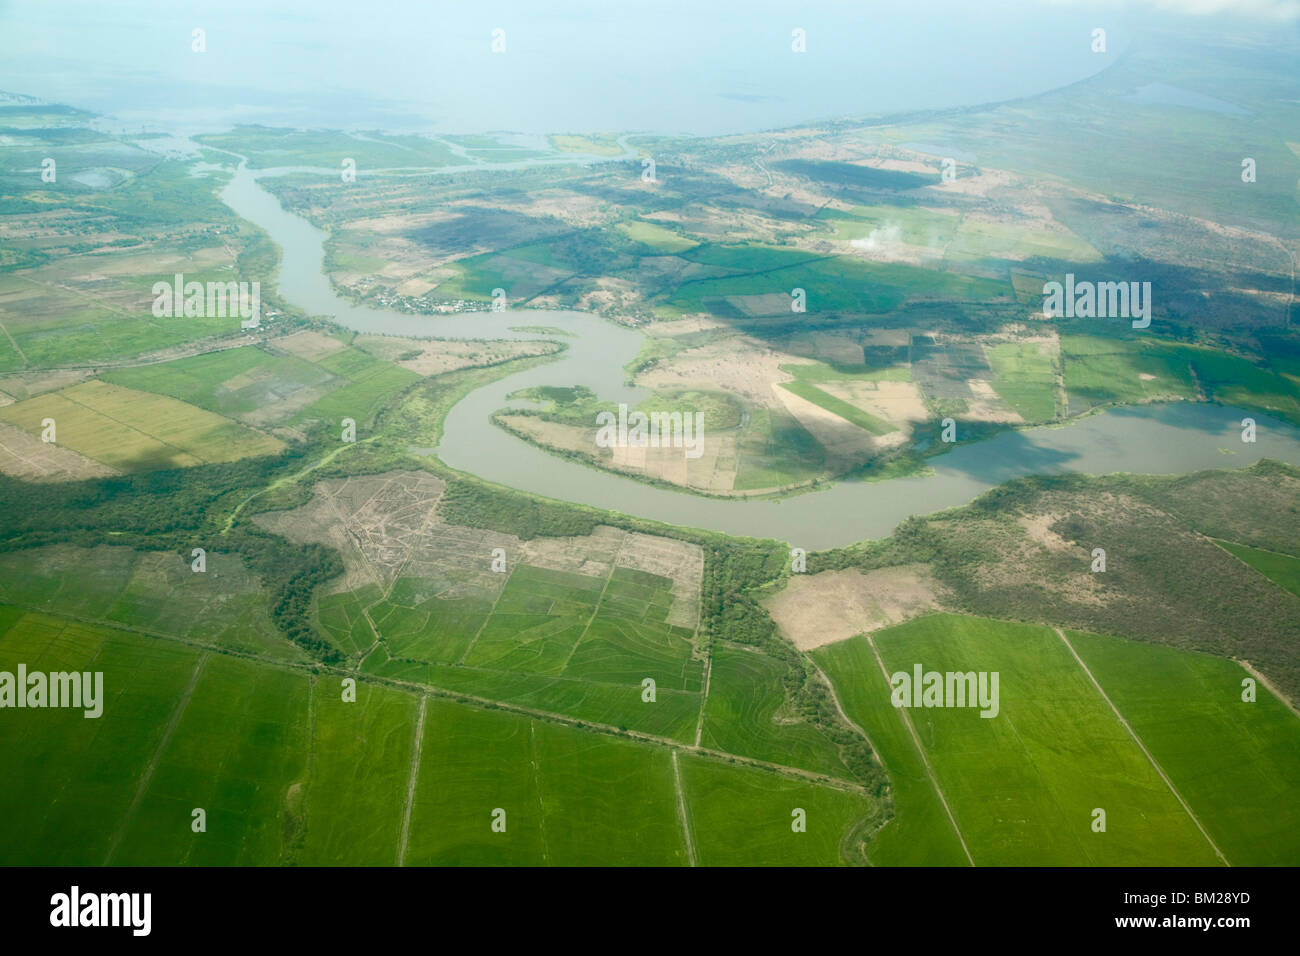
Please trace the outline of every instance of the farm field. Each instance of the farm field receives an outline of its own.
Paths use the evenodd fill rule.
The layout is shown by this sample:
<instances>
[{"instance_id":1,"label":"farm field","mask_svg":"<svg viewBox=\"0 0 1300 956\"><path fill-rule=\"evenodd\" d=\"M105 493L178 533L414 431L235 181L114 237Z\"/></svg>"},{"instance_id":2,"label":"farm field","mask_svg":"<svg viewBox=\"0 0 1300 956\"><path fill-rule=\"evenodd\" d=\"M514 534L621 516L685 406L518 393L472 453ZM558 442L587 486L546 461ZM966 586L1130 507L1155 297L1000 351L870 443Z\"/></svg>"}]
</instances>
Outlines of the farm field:
<instances>
[{"instance_id":1,"label":"farm field","mask_svg":"<svg viewBox=\"0 0 1300 956\"><path fill-rule=\"evenodd\" d=\"M402 389L419 380L420 376L414 372L370 355L358 349L347 347L314 362L322 369L345 380L345 384L323 396L304 408L290 420L295 423L310 420L319 420L334 424L346 417L352 418L360 425L370 422L385 402Z\"/></svg>"},{"instance_id":2,"label":"farm field","mask_svg":"<svg viewBox=\"0 0 1300 956\"><path fill-rule=\"evenodd\" d=\"M191 571L191 558L172 552L144 552L125 547L104 546L81 548L68 545L54 545L16 552L0 552L0 601L218 645L231 650L296 661L304 656L284 638L269 616L267 595L237 555L211 551L207 556L207 570L201 574Z\"/></svg>"},{"instance_id":3,"label":"farm field","mask_svg":"<svg viewBox=\"0 0 1300 956\"><path fill-rule=\"evenodd\" d=\"M1169 399L1195 400L1203 397L1229 404L1264 409L1293 423L1300 422L1300 382L1278 370L1230 353L1155 339L1108 338L1080 335L1062 335L1061 344L1065 383L1070 396L1071 412L1083 411L1095 405Z\"/></svg>"},{"instance_id":4,"label":"farm field","mask_svg":"<svg viewBox=\"0 0 1300 956\"><path fill-rule=\"evenodd\" d=\"M149 288L152 281L181 271L196 281L228 281L234 276L209 270L219 262L216 251L167 266L165 275L155 271L161 259L125 258L118 268L123 272L113 296L104 295L104 289L95 287L93 295L76 287L89 263L71 259L47 266L34 275L0 275L0 321L10 335L0 337L0 370L115 361L239 330L238 317L191 317L181 321L151 316ZM101 262L94 265L109 272L109 267Z\"/></svg>"},{"instance_id":5,"label":"farm field","mask_svg":"<svg viewBox=\"0 0 1300 956\"><path fill-rule=\"evenodd\" d=\"M695 756L683 755L679 759L682 788L700 866L831 866L862 862L851 845L874 813L872 802L858 791L820 786L792 777L775 777L745 768L733 768ZM806 830L799 832L793 830L795 810L804 810Z\"/></svg>"},{"instance_id":6,"label":"farm field","mask_svg":"<svg viewBox=\"0 0 1300 956\"><path fill-rule=\"evenodd\" d=\"M96 865L103 862L114 843L115 831L133 803L140 774L148 766L193 672L200 653L181 645L152 643L131 635L0 605L0 670L11 672L22 662L32 670L103 670L105 702L102 717L87 720L79 710L7 710L0 726L0 762L7 785L0 789L0 856L7 865ZM190 805L169 829L179 844L188 830Z\"/></svg>"},{"instance_id":7,"label":"farm field","mask_svg":"<svg viewBox=\"0 0 1300 956\"><path fill-rule=\"evenodd\" d=\"M1064 644L1051 629L948 615L934 615L878 632L872 637L889 672L910 671L919 662L927 671L1000 673L1000 712L989 720L970 708L911 708L894 710L896 722L909 717L976 865L1215 865L1215 852L1115 716ZM837 687L866 676L866 660L835 652L822 652ZM899 814L906 813L909 798L923 819L942 821L919 789L900 798ZM889 715L860 705L853 711L869 734ZM1094 809L1106 811L1106 832L1092 831ZM890 690L882 673L875 692L887 700ZM896 842L884 845L885 856L906 851Z\"/></svg>"},{"instance_id":8,"label":"farm field","mask_svg":"<svg viewBox=\"0 0 1300 956\"><path fill-rule=\"evenodd\" d=\"M1300 808L1290 797L1300 785L1300 716L1291 711L1260 682L1254 704L1241 700L1247 672L1236 662L1206 655L1128 642L1115 637L1070 633L1072 645L1173 782L1233 866L1294 865L1300 850Z\"/></svg>"},{"instance_id":9,"label":"farm field","mask_svg":"<svg viewBox=\"0 0 1300 956\"><path fill-rule=\"evenodd\" d=\"M295 835L286 853L297 865L390 865L396 862L396 851L411 763L419 702L413 695L393 689L358 683L355 703L343 702L338 678L322 677L311 682L309 712L311 748L302 777L290 784L285 796L286 815Z\"/></svg>"},{"instance_id":10,"label":"farm field","mask_svg":"<svg viewBox=\"0 0 1300 956\"><path fill-rule=\"evenodd\" d=\"M700 704L702 662L692 655L692 630L665 622L671 600L671 580L628 568L614 567L608 579L521 564L513 568L497 600L481 597L412 599L414 579L398 579L390 597L369 608L383 644L363 664L367 671L618 726L677 737L693 732ZM657 698L652 704L642 701L642 680L654 678Z\"/></svg>"},{"instance_id":11,"label":"farm field","mask_svg":"<svg viewBox=\"0 0 1300 956\"><path fill-rule=\"evenodd\" d=\"M90 721L76 710L15 710L0 727L0 768L12 784L4 789L0 832L4 863L208 865L295 863L307 865L527 863L538 865L686 865L697 851L705 862L725 863L754 839L762 862L838 863L849 831L873 811L866 797L775 773L682 754L677 767L672 750L492 709L478 708L358 681L355 702L343 702L338 675L318 675L0 605L0 668L103 670L106 699L102 716ZM794 805L808 809L808 834L789 830ZM35 801L46 809L35 827L16 810ZM506 810L505 832L491 830L493 809ZM193 830L191 810L206 810L206 830ZM683 812L699 845L688 848Z\"/></svg>"},{"instance_id":12,"label":"farm field","mask_svg":"<svg viewBox=\"0 0 1300 956\"><path fill-rule=\"evenodd\" d=\"M1041 422L1056 419L1056 372L1051 358L1043 353L1039 343L1001 343L987 347L989 360L997 377L993 385L999 396L1020 414L1026 422Z\"/></svg>"},{"instance_id":13,"label":"farm field","mask_svg":"<svg viewBox=\"0 0 1300 956\"><path fill-rule=\"evenodd\" d=\"M781 387L856 425L875 435L883 435L895 430L888 423L867 413L843 400L831 395L819 388L812 382L797 379L793 382L782 383Z\"/></svg>"},{"instance_id":14,"label":"farm field","mask_svg":"<svg viewBox=\"0 0 1300 956\"><path fill-rule=\"evenodd\" d=\"M257 346L248 345L157 364L114 370L101 374L101 380L128 388L169 396L215 413L255 423L277 423L287 418L315 394L345 384L346 380L293 355L278 355Z\"/></svg>"},{"instance_id":15,"label":"farm field","mask_svg":"<svg viewBox=\"0 0 1300 956\"><path fill-rule=\"evenodd\" d=\"M656 735L688 743L693 742L702 698L700 693L657 688L655 703L643 702L640 684L622 684L490 669L392 660L383 655L382 647L362 663L363 672L429 686L452 692L567 716L581 721Z\"/></svg>"},{"instance_id":16,"label":"farm field","mask_svg":"<svg viewBox=\"0 0 1300 956\"><path fill-rule=\"evenodd\" d=\"M1286 590L1300 597L1300 558L1289 555L1219 540L1219 545Z\"/></svg>"},{"instance_id":17,"label":"farm field","mask_svg":"<svg viewBox=\"0 0 1300 956\"><path fill-rule=\"evenodd\" d=\"M45 419L55 419L57 442L95 460L124 471L144 471L275 454L284 448L283 442L225 418L165 396L141 392L98 381L89 381L51 394L39 396L0 409L0 418L39 436Z\"/></svg>"},{"instance_id":18,"label":"farm field","mask_svg":"<svg viewBox=\"0 0 1300 956\"><path fill-rule=\"evenodd\" d=\"M970 863L909 732L890 702L886 679L867 638L860 636L819 648L812 655L831 679L850 718L863 728L889 775L894 816L881 830L874 834L865 852L875 866L966 866Z\"/></svg>"},{"instance_id":19,"label":"farm field","mask_svg":"<svg viewBox=\"0 0 1300 956\"><path fill-rule=\"evenodd\" d=\"M833 776L851 777L835 745L817 728L805 722L783 722L781 718L787 695L781 680L782 669L777 661L758 651L736 646L715 645L710 676L710 691L705 711L701 745L784 765L798 767Z\"/></svg>"}]
</instances>

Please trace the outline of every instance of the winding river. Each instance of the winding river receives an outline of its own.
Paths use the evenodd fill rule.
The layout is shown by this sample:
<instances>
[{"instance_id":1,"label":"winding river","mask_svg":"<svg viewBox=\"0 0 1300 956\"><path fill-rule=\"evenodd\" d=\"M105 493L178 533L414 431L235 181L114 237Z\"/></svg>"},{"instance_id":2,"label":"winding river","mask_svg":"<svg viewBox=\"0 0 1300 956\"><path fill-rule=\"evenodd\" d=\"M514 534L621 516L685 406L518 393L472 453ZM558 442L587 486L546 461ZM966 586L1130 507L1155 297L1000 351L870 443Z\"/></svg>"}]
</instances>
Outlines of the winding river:
<instances>
[{"instance_id":1,"label":"winding river","mask_svg":"<svg viewBox=\"0 0 1300 956\"><path fill-rule=\"evenodd\" d=\"M985 441L956 445L952 451L932 459L933 474L873 482L843 481L825 489L778 500L719 500L652 486L551 455L490 424L491 413L510 404L507 394L534 385L585 385L606 400L636 403L647 391L625 385L623 367L637 354L643 335L585 313L554 311L473 312L446 316L411 315L351 304L335 294L322 270L324 234L304 219L289 213L256 180L286 170L249 171L241 165L221 197L234 212L265 230L282 249L279 295L310 314L325 315L355 331L456 339L538 339L546 336L511 331L510 326L543 325L563 328L574 336L561 359L505 377L471 392L449 411L437 456L453 468L523 491L650 519L734 534L778 539L812 551L888 535L905 518L963 504L985 490L1016 476L1061 472L1179 474L1210 468L1242 467L1264 457L1300 464L1300 431L1273 418L1235 408L1187 402L1119 408L1062 425L1005 432ZM1242 443L1240 421L1249 415L1258 422L1256 443Z\"/></svg>"}]
</instances>

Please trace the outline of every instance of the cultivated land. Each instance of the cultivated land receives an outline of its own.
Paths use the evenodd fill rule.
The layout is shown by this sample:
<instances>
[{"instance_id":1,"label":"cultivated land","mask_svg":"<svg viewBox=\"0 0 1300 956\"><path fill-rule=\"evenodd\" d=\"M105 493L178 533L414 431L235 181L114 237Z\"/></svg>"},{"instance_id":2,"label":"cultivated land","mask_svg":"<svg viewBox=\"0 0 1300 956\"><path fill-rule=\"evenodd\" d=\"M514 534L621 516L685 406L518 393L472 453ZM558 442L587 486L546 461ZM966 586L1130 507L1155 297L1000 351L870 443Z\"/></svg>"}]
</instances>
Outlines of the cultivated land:
<instances>
[{"instance_id":1,"label":"cultivated land","mask_svg":"<svg viewBox=\"0 0 1300 956\"><path fill-rule=\"evenodd\" d=\"M1140 402L1209 400L1300 423L1300 354L1294 306L1300 112L1275 64L1292 55L1199 38L1173 50L1137 50L1082 84L1008 104L717 138L561 134L527 149L499 136L418 136L244 127L203 138L193 157L157 153L150 137L106 133L89 113L11 97L0 109L0 669L103 671L104 716L68 709L0 709L0 861L6 864L527 865L1295 865L1300 767L1300 471L1276 462L1177 477L1069 476L1013 480L963 508L906 521L888 538L807 556L807 573L793 573L789 543L733 538L535 498L450 471L436 457L446 411L476 387L549 361L566 339L543 315L525 327L553 342L447 341L352 333L275 297L278 249L217 199L236 151L257 167L311 168L261 182L328 233L325 270L343 295L397 312L433 314L486 308L499 287L514 308L589 310L646 334L626 378L651 392L641 411L701 412L708 437L702 457L593 447L600 397L562 382L525 391L537 406L494 419L531 442L601 467L718 496L770 495L924 469L950 416L966 440ZM151 287L181 271L192 281L261 281L263 326L244 331L235 317L154 317ZM1043 318L1043 285L1071 273L1083 281L1152 281L1152 321ZM892 707L889 673L924 669L999 672L999 712ZM1209 75L1231 75L1235 114L1133 98L1154 76L1195 91ZM540 157L611 161L441 173L442 169ZM1259 182L1239 181L1241 142L1259 159ZM340 191L336 170L348 156L367 174ZM1079 152L1103 128L1127 149ZM58 182L40 181L41 158L56 154ZM658 182L641 181L641 155L655 156ZM964 158L952 182L940 176L947 153ZM1091 571L1093 548L1107 549L1106 572Z\"/></svg>"},{"instance_id":2,"label":"cultivated land","mask_svg":"<svg viewBox=\"0 0 1300 956\"><path fill-rule=\"evenodd\" d=\"M94 380L0 409L0 417L33 435L41 435L48 420L54 420L56 440L76 452L116 470L141 471L225 461L278 453L284 447L283 442L171 398L151 395Z\"/></svg>"},{"instance_id":3,"label":"cultivated land","mask_svg":"<svg viewBox=\"0 0 1300 956\"><path fill-rule=\"evenodd\" d=\"M23 711L3 724L5 763L17 773L3 793L5 863L228 864L376 864L683 865L696 862L694 840L705 864L735 862L737 848L757 847L750 863L839 863L873 804L857 791L684 753L666 745L585 732L576 725L422 696L417 689L360 682L355 703L343 703L339 676L262 664L194 647L0 606L0 665L10 670L21 660L34 669L99 669L105 673L106 715L95 722L74 711ZM808 837L791 831L791 813L800 807L809 813ZM189 827L195 807L207 811L207 831L198 834ZM22 810L38 801L47 809L34 827ZM492 830L493 811L504 810L505 832ZM57 737L59 757L51 760L47 748ZM87 768L96 775L94 787L84 785Z\"/></svg>"},{"instance_id":4,"label":"cultivated land","mask_svg":"<svg viewBox=\"0 0 1300 956\"><path fill-rule=\"evenodd\" d=\"M959 833L976 865L1214 865L1264 865L1294 858L1286 818L1261 811L1295 785L1296 761L1281 755L1300 741L1300 720L1265 689L1255 705L1241 701L1242 668L1232 662L1109 638L957 616L934 616L822 649L815 655L845 695L848 710L877 744L895 782L895 818L866 848L873 862L954 863L953 834ZM1001 713L987 721L972 709L894 708L885 672L910 671L916 662L933 671L999 671ZM1106 832L1092 830L1094 809L1106 810Z\"/></svg>"}]
</instances>

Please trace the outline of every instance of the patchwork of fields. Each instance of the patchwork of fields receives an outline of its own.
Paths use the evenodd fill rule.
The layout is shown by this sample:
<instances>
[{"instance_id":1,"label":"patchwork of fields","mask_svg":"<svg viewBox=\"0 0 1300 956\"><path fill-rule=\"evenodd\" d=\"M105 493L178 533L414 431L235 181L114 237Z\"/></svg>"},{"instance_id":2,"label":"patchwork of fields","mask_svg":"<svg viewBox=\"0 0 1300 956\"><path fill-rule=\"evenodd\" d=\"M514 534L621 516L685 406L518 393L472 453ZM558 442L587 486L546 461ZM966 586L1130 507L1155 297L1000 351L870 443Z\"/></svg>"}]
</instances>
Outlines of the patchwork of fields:
<instances>
[{"instance_id":1,"label":"patchwork of fields","mask_svg":"<svg viewBox=\"0 0 1300 956\"><path fill-rule=\"evenodd\" d=\"M523 541L511 535L443 523L438 511L444 483L420 472L392 472L320 483L310 504L292 511L259 515L257 522L294 540L330 543L342 553L346 570L339 591L319 597L318 616L323 629L364 674L419 684L485 701L498 701L620 730L691 744L853 781L853 776L824 728L785 712L784 664L754 649L715 648L711 654L697 632L703 556L698 545L600 526L591 535ZM646 680L654 681L654 703L644 698Z\"/></svg>"},{"instance_id":2,"label":"patchwork of fields","mask_svg":"<svg viewBox=\"0 0 1300 956\"><path fill-rule=\"evenodd\" d=\"M69 710L14 710L0 726L0 767L9 783L0 796L0 844L7 864L445 864L621 865L840 864L853 835L874 811L873 802L850 784L829 785L791 773L734 765L719 757L666 744L583 731L578 724L467 705L414 688L360 680L354 702L344 702L340 675L243 659L0 605L0 668L102 670L106 700L103 717L92 720ZM205 810L205 831L192 827L194 809ZM795 811L801 811L806 830L795 830Z\"/></svg>"},{"instance_id":3,"label":"patchwork of fields","mask_svg":"<svg viewBox=\"0 0 1300 956\"><path fill-rule=\"evenodd\" d=\"M51 394L43 395L0 409L0 418L34 434L40 435L51 418L55 424L55 442L121 471L143 471L181 467L279 453L285 445L279 440L183 402L98 381L89 381Z\"/></svg>"}]
</instances>

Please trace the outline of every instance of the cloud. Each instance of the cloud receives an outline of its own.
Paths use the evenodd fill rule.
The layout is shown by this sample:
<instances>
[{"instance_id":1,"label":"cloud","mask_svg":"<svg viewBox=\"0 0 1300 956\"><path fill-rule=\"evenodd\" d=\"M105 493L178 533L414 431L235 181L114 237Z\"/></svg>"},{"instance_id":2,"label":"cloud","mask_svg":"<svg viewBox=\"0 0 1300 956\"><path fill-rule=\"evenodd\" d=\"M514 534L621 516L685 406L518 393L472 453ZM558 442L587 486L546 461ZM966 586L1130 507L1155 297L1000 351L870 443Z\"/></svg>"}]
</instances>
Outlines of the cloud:
<instances>
[{"instance_id":1,"label":"cloud","mask_svg":"<svg viewBox=\"0 0 1300 956\"><path fill-rule=\"evenodd\" d=\"M1265 20L1291 20L1300 18L1300 0L1126 0L1115 5L1133 8L1151 8L1161 12L1191 16L1202 16L1228 14L1245 18ZM1082 0L1052 0L1063 5L1074 5Z\"/></svg>"}]
</instances>

